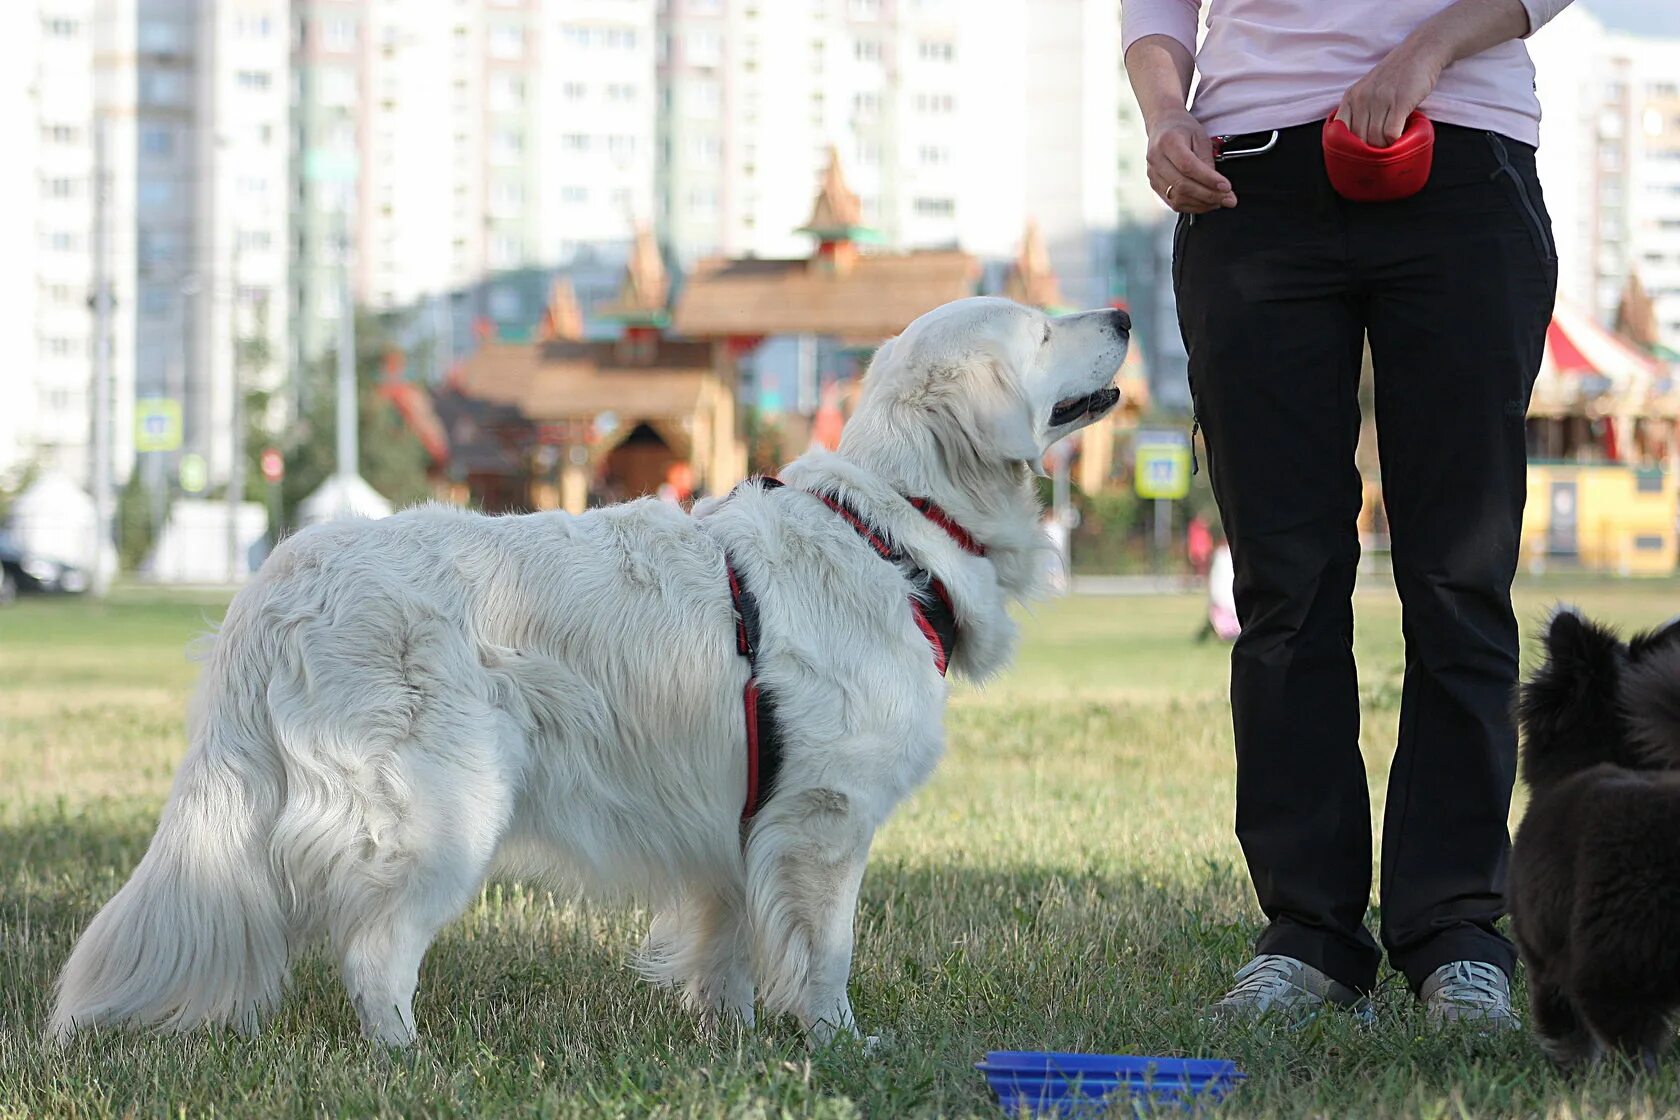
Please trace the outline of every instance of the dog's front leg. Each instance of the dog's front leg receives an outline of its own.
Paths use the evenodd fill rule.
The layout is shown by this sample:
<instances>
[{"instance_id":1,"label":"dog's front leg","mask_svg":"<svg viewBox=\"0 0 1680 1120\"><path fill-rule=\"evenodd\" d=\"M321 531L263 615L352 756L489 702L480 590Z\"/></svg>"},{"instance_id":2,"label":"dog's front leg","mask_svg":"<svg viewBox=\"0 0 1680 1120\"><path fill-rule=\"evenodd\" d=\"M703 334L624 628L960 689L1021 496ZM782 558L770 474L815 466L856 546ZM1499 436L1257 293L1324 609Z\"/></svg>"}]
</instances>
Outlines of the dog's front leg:
<instances>
[{"instance_id":1,"label":"dog's front leg","mask_svg":"<svg viewBox=\"0 0 1680 1120\"><path fill-rule=\"evenodd\" d=\"M748 845L748 877L751 915L763 999L769 1009L794 1013L816 1044L824 1044L840 1033L858 1033L847 991L853 951L853 920L873 828L859 816L844 793L825 789L778 792L754 826Z\"/></svg>"}]
</instances>

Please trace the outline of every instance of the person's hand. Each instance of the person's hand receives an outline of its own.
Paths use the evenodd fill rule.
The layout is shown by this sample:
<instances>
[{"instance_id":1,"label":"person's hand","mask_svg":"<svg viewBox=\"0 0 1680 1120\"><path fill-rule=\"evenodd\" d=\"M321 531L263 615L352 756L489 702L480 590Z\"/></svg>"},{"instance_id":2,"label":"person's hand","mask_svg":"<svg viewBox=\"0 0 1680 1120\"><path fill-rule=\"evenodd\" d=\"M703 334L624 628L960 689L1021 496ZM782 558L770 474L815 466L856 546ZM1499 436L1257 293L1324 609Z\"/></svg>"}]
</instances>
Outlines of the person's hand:
<instances>
[{"instance_id":1,"label":"person's hand","mask_svg":"<svg viewBox=\"0 0 1680 1120\"><path fill-rule=\"evenodd\" d=\"M1185 110L1153 122L1149 131L1147 155L1148 180L1152 188L1177 212L1195 214L1204 213L1223 207L1234 207L1237 201L1229 181L1215 169L1211 141L1204 126Z\"/></svg>"},{"instance_id":2,"label":"person's hand","mask_svg":"<svg viewBox=\"0 0 1680 1120\"><path fill-rule=\"evenodd\" d=\"M1335 114L1360 140L1374 147L1387 147L1401 137L1407 117L1432 91L1446 62L1436 50L1408 41L1395 48L1369 73L1345 93Z\"/></svg>"}]
</instances>

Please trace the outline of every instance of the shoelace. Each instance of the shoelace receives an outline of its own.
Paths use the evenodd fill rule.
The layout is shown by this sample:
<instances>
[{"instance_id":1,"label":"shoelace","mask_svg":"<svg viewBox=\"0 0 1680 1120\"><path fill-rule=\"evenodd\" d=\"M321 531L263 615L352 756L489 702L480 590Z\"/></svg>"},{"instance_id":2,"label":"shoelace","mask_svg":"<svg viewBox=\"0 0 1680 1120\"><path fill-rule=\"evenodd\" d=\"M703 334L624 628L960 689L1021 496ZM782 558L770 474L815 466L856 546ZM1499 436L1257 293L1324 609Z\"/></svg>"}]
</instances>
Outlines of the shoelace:
<instances>
[{"instance_id":1,"label":"shoelace","mask_svg":"<svg viewBox=\"0 0 1680 1120\"><path fill-rule=\"evenodd\" d=\"M1286 957L1275 955L1262 955L1238 972L1235 978L1237 982L1225 998L1228 1002L1244 998L1275 995L1281 990L1296 987L1291 977L1297 966L1295 962Z\"/></svg>"},{"instance_id":2,"label":"shoelace","mask_svg":"<svg viewBox=\"0 0 1680 1120\"><path fill-rule=\"evenodd\" d=\"M1502 1009L1506 1007L1508 998L1504 989L1504 976L1496 966L1480 962L1460 961L1450 965L1436 993L1440 998L1457 1005L1478 1009Z\"/></svg>"}]
</instances>

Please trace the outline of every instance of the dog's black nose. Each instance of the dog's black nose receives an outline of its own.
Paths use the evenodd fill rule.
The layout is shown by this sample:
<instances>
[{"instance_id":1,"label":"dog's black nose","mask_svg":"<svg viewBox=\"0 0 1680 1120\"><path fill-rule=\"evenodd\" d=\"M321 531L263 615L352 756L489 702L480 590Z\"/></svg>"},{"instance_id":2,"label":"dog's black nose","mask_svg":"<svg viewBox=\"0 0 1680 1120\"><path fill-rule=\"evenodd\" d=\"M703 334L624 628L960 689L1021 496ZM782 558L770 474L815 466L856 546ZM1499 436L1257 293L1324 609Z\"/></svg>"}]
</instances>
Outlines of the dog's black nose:
<instances>
[{"instance_id":1,"label":"dog's black nose","mask_svg":"<svg viewBox=\"0 0 1680 1120\"><path fill-rule=\"evenodd\" d=\"M1132 328L1132 321L1127 311L1116 307L1112 312L1114 328L1120 333L1128 335Z\"/></svg>"}]
</instances>

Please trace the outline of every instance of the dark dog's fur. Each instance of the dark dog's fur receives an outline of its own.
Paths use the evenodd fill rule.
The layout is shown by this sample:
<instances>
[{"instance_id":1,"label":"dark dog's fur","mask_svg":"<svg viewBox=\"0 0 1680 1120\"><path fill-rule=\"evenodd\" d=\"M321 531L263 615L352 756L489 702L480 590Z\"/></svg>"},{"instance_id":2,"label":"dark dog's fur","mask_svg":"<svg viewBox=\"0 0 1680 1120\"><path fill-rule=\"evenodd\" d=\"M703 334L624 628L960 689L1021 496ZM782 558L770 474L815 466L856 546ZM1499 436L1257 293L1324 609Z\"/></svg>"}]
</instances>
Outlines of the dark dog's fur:
<instances>
[{"instance_id":1,"label":"dark dog's fur","mask_svg":"<svg viewBox=\"0 0 1680 1120\"><path fill-rule=\"evenodd\" d=\"M1651 1065L1674 1033L1670 1015L1680 1007L1680 620L1624 643L1612 632L1568 610L1554 616L1546 641L1547 661L1520 690L1516 712L1524 740L1522 767L1532 798L1514 844L1508 896L1518 945L1528 969L1534 1027L1550 1057L1565 1065L1594 1059L1611 1047Z\"/></svg>"}]
</instances>

